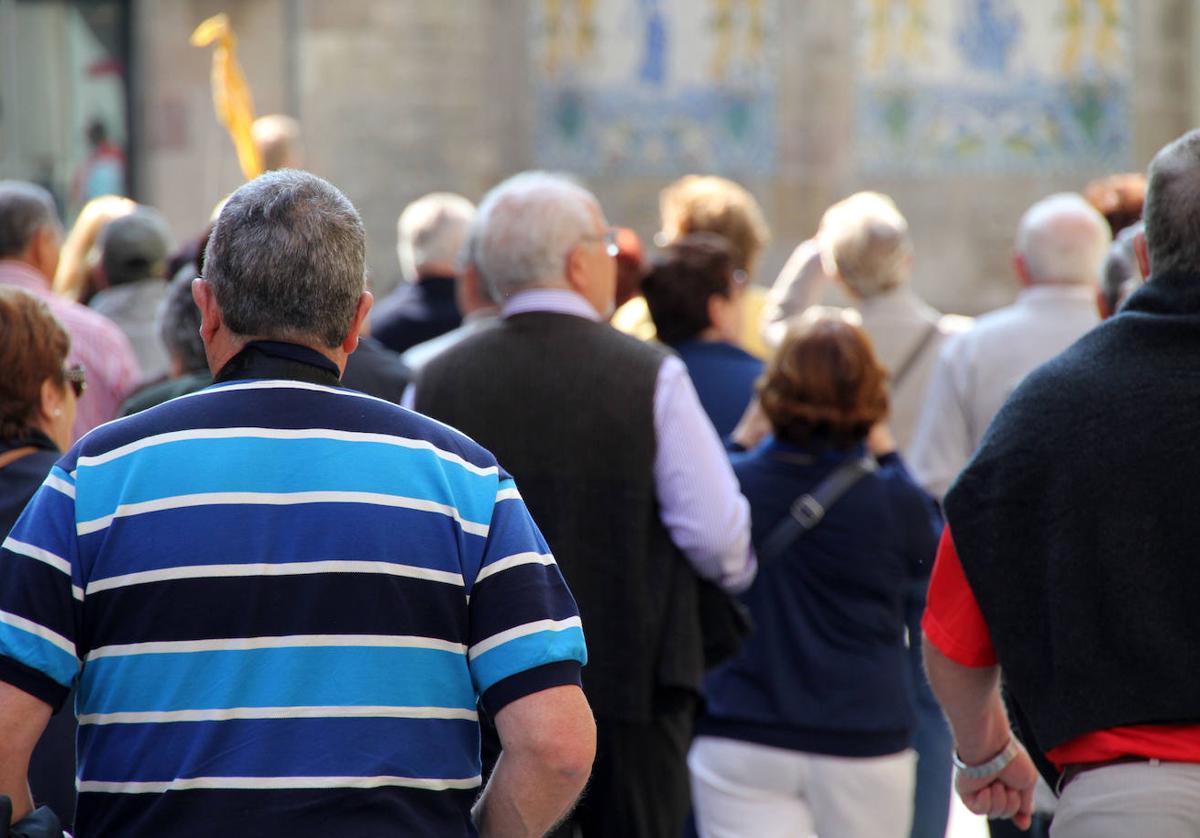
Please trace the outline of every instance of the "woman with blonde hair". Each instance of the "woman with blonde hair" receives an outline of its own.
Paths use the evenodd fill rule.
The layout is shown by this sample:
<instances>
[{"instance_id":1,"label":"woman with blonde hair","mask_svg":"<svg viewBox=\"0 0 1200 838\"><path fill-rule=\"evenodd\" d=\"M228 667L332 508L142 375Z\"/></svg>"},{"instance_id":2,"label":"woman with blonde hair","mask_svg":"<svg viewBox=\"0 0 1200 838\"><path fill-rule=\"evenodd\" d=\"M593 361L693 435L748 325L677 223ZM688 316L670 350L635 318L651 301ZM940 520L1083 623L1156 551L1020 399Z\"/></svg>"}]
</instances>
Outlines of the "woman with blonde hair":
<instances>
[{"instance_id":1,"label":"woman with blonde hair","mask_svg":"<svg viewBox=\"0 0 1200 838\"><path fill-rule=\"evenodd\" d=\"M54 292L68 299L85 304L104 285L96 282L98 259L96 248L102 230L109 221L132 213L137 207L135 202L127 198L115 195L106 195L91 199L86 203L61 248L59 262L53 281Z\"/></svg>"}]
</instances>

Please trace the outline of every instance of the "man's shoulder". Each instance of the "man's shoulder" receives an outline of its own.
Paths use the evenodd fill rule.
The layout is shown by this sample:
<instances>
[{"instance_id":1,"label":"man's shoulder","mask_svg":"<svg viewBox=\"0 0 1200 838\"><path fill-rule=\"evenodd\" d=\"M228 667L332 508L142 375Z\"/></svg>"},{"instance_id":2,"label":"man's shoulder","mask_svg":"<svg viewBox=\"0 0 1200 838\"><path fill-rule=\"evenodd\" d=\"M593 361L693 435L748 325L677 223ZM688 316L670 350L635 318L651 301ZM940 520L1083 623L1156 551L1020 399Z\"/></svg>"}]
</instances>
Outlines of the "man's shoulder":
<instances>
[{"instance_id":1,"label":"man's shoulder","mask_svg":"<svg viewBox=\"0 0 1200 838\"><path fill-rule=\"evenodd\" d=\"M548 312L532 312L514 317L515 324L502 318L494 326L480 330L466 337L428 361L422 372L422 377L459 366L504 350L505 346L520 340L519 334L526 330L552 332L560 336L564 345L578 346L581 339L606 350L657 364L674 354L670 349L656 342L647 342L620 331L605 323L571 315Z\"/></svg>"},{"instance_id":2,"label":"man's shoulder","mask_svg":"<svg viewBox=\"0 0 1200 838\"><path fill-rule=\"evenodd\" d=\"M474 469L491 469L497 465L491 453L454 428L386 400L348 389L283 381L248 381L219 384L179 397L97 427L84 436L72 450L70 457L97 457L154 438L166 440L220 438L242 435L249 439L322 437L365 441L395 439L410 447L430 449L457 457Z\"/></svg>"}]
</instances>

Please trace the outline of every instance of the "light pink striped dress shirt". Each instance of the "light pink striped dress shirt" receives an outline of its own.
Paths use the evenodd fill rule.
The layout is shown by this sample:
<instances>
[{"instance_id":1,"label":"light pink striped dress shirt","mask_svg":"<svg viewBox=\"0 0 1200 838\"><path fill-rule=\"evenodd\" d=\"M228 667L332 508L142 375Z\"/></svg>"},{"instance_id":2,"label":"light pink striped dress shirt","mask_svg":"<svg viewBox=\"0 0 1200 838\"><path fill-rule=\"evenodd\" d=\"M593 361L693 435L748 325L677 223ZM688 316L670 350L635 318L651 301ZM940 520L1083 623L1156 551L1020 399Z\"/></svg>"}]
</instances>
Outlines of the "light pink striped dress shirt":
<instances>
[{"instance_id":1,"label":"light pink striped dress shirt","mask_svg":"<svg viewBox=\"0 0 1200 838\"><path fill-rule=\"evenodd\" d=\"M124 399L140 383L140 371L130 342L112 321L84 306L53 294L48 280L29 265L15 260L0 260L0 284L20 287L43 299L71 337L71 346L67 364L81 364L87 371L87 389L79 402L73 430L73 439L77 439L93 427L115 418Z\"/></svg>"}]
</instances>

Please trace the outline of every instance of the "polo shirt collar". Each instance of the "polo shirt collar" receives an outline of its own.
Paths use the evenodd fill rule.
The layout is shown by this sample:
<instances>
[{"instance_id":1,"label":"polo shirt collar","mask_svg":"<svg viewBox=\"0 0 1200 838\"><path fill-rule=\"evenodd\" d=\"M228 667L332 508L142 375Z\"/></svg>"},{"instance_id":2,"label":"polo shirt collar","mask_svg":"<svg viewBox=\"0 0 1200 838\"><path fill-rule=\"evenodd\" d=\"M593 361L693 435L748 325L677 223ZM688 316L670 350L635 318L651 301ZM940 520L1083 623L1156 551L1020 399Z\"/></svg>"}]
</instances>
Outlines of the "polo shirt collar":
<instances>
[{"instance_id":1,"label":"polo shirt collar","mask_svg":"<svg viewBox=\"0 0 1200 838\"><path fill-rule=\"evenodd\" d=\"M260 340L249 343L222 367L213 381L218 384L236 380L257 379L274 379L293 380L322 385L336 387L340 385L340 375L337 365L327 357L310 348L286 342Z\"/></svg>"}]
</instances>

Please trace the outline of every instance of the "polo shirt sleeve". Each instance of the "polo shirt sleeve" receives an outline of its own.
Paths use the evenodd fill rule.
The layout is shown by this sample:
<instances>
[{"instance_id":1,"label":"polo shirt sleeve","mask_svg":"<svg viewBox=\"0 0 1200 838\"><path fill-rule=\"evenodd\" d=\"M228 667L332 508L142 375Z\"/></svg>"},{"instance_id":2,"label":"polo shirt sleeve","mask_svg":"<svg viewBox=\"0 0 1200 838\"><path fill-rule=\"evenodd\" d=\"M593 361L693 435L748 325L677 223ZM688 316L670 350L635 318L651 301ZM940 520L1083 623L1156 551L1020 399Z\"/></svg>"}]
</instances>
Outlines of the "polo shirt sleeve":
<instances>
[{"instance_id":1,"label":"polo shirt sleeve","mask_svg":"<svg viewBox=\"0 0 1200 838\"><path fill-rule=\"evenodd\" d=\"M948 526L943 531L928 589L926 609L922 620L922 628L929 641L948 658L966 667L987 667L996 665L997 661L989 630L964 573Z\"/></svg>"},{"instance_id":2,"label":"polo shirt sleeve","mask_svg":"<svg viewBox=\"0 0 1200 838\"><path fill-rule=\"evenodd\" d=\"M494 716L504 705L530 694L556 686L581 684L581 668L587 661L586 647L577 605L540 531L530 515L513 480L502 472L480 569L471 586L469 603L470 639L468 658L472 678L485 710Z\"/></svg>"},{"instance_id":3,"label":"polo shirt sleeve","mask_svg":"<svg viewBox=\"0 0 1200 838\"><path fill-rule=\"evenodd\" d=\"M0 546L0 679L49 704L55 710L61 707L81 666L75 645L83 598L77 555L74 506L74 483L68 473L55 466Z\"/></svg>"}]
</instances>

